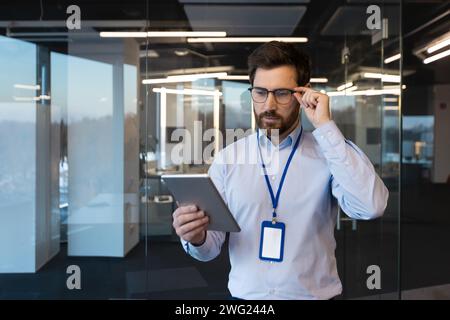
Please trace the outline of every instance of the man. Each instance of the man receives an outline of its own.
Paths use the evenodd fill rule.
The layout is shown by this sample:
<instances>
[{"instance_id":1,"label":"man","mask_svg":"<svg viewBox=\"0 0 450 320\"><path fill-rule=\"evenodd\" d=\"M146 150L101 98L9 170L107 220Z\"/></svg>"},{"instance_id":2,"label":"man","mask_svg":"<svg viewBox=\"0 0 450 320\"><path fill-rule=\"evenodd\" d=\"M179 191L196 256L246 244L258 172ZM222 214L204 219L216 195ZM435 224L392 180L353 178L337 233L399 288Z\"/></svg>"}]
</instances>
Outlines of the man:
<instances>
[{"instance_id":1,"label":"man","mask_svg":"<svg viewBox=\"0 0 450 320\"><path fill-rule=\"evenodd\" d=\"M357 219L373 219L381 216L387 204L388 192L369 160L357 146L346 140L330 117L328 96L312 90L309 85L310 73L309 58L291 44L280 42L269 42L256 49L249 57L249 72L255 117L260 131L234 143L220 152L210 168L209 174L225 202L241 227L241 233L230 233L229 248L231 267L228 286L232 296L241 299L329 299L341 293L342 287L336 268L334 231L336 219L335 198L348 216ZM187 253L200 261L208 261L219 255L225 236L223 232L207 231L208 216L193 205L179 207L173 214L173 225ZM245 150L260 155L258 163L231 163L224 161L232 151L245 154ZM269 174L270 166L262 155L267 149L275 150L274 155L278 157L279 169ZM311 133L303 131L299 119L301 108L315 128ZM279 131L279 145L271 136L271 131Z\"/></svg>"}]
</instances>

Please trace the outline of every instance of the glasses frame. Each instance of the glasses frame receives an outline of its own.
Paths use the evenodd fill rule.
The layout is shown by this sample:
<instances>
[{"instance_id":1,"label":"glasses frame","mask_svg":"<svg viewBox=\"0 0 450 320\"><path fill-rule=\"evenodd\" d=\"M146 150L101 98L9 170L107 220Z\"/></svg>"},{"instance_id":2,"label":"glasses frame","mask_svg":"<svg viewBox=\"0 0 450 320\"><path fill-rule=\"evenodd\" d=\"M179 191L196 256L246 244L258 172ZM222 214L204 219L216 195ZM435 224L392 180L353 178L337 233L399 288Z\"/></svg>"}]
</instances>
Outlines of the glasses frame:
<instances>
[{"instance_id":1,"label":"glasses frame","mask_svg":"<svg viewBox=\"0 0 450 320\"><path fill-rule=\"evenodd\" d=\"M247 90L249 91L252 99L254 103L264 103L266 102L270 92L271 93L272 93L276 102L281 105L285 105L289 104L292 100L292 98L293 94L297 91L287 88L278 88L274 90L269 90L265 88L259 87L249 87ZM289 102L283 103L279 102L276 95L276 92L280 90L286 90L290 92L291 94L291 96ZM265 90L266 92L266 97L264 101L255 101L254 97L253 99L252 90L254 89L258 89Z\"/></svg>"}]
</instances>

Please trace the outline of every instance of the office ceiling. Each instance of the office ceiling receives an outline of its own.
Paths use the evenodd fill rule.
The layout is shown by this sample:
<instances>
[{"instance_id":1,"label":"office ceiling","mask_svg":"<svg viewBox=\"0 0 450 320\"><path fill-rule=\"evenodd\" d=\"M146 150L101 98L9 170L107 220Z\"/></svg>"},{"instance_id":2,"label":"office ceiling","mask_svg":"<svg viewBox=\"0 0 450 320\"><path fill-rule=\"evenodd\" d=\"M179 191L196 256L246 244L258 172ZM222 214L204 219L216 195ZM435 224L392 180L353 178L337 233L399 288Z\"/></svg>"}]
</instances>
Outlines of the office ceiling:
<instances>
[{"instance_id":1,"label":"office ceiling","mask_svg":"<svg viewBox=\"0 0 450 320\"><path fill-rule=\"evenodd\" d=\"M340 83L344 80L344 68L341 62L342 49L346 46L350 49L349 72L355 71L362 66L376 67L381 65L381 44L371 44L371 32L365 26L367 5L377 2L366 0L334 0L326 1L312 0L251 0L244 3L237 0L134 0L127 1L110 0L76 0L82 11L82 21L85 31L133 31L158 30L178 30L195 31L208 30L227 31L229 36L297 36L308 37L308 42L297 45L310 53L313 64L313 76L329 78L331 82ZM260 44L244 43L187 43L185 38L166 39L158 38L150 41L147 49L145 39L137 39L141 44L141 58L145 60L145 49L152 51L147 66L150 73L162 75L175 69L222 66L232 66L235 73L246 73L246 56ZM43 0L41 8L40 1L2 0L0 4L0 34L7 34L48 46L53 50L67 52L67 40L65 22L67 17L66 8L74 1L62 0ZM418 46L428 42L450 29L450 15L445 15L450 9L448 0L404 0L403 32L405 36L404 47L411 52ZM398 39L400 19L399 0L384 0L383 15L389 19L389 38L384 41L384 53L386 57L397 52L399 47ZM422 63L418 58L410 57L411 66ZM20 33L29 32L42 35L21 37ZM178 56L175 51L188 53Z\"/></svg>"}]
</instances>

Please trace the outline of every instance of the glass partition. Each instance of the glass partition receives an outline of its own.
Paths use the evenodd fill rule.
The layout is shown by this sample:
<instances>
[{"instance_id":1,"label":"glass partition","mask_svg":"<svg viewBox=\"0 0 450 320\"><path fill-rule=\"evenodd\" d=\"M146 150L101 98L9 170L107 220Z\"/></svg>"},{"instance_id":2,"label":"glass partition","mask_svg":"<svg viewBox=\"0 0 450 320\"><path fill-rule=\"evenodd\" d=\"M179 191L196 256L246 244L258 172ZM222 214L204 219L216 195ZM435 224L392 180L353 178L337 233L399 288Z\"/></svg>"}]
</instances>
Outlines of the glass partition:
<instances>
[{"instance_id":1,"label":"glass partition","mask_svg":"<svg viewBox=\"0 0 450 320\"><path fill-rule=\"evenodd\" d=\"M219 257L204 263L187 255L172 225L177 200L160 177L164 174L206 174L218 152L235 141L255 132L256 125L250 93L247 58L259 45L272 39L292 42L312 58L310 87L330 96L331 114L342 134L365 153L389 191L389 201L383 217L369 221L352 220L336 206L336 261L344 292L335 299L394 299L416 296L408 290L444 284L448 280L446 246L448 220L444 215L450 174L448 170L448 71L446 56L446 3L408 3L399 0L371 1L359 0L329 1L326 7L319 1L300 0L278 1L205 1L195 0L161 1L139 0L119 3L110 1L48 2L21 11L23 4L0 5L0 220L0 298L39 299L227 299L230 267L228 234ZM304 115L300 116L305 132L315 130ZM423 261L432 261L439 273L433 274ZM441 60L435 58L429 48L442 55ZM427 242L416 235L427 234Z\"/></svg>"}]
</instances>

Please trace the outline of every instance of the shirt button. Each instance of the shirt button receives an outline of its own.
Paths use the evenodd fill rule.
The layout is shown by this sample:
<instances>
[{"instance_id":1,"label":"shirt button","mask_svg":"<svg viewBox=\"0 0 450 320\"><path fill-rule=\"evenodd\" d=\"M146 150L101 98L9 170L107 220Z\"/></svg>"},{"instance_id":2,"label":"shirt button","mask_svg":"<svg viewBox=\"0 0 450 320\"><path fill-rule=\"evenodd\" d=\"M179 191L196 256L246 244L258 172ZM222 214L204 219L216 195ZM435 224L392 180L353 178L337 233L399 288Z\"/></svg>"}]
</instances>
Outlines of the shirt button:
<instances>
[{"instance_id":1,"label":"shirt button","mask_svg":"<svg viewBox=\"0 0 450 320\"><path fill-rule=\"evenodd\" d=\"M274 180L277 178L274 176L273 175L271 179Z\"/></svg>"}]
</instances>

